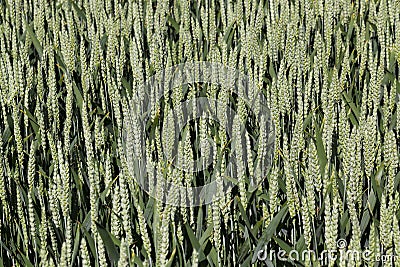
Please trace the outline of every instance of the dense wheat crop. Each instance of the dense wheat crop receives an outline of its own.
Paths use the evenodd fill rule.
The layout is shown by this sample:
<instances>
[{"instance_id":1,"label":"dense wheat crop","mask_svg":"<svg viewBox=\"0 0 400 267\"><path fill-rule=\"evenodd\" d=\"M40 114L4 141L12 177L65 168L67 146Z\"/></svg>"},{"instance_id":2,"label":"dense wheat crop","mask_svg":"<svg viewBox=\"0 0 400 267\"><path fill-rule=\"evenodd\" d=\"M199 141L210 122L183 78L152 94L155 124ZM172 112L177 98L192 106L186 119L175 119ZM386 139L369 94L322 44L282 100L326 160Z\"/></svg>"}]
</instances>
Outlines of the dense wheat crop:
<instances>
[{"instance_id":1,"label":"dense wheat crop","mask_svg":"<svg viewBox=\"0 0 400 267\"><path fill-rule=\"evenodd\" d=\"M281 0L123 1L71 0L59 1L0 0L0 266L310 266L400 266L399 126L400 1L396 0ZM229 68L239 71L262 101L250 106L231 88L205 80L176 86L158 96L156 86L144 86L151 78L168 68L190 62L208 62L219 71ZM191 188L215 181L215 194L209 204L187 202L203 193ZM199 104L202 114L211 114L212 107L229 107L232 121L221 116L218 121L196 116ZM184 115L178 106L189 101L192 113ZM215 105L196 102L197 98L215 99ZM178 134L173 131L177 121L186 118ZM337 252L335 258L319 257L328 250ZM305 251L314 252L316 257L294 257ZM227 191L223 180L228 180L236 186ZM234 87L235 81L225 77L223 83ZM186 195L171 186L175 184L188 191ZM339 252L351 251L353 256L339 257ZM154 104L143 110L143 99ZM353 255L367 250L368 258ZM232 128L224 129L226 121Z\"/></svg>"}]
</instances>

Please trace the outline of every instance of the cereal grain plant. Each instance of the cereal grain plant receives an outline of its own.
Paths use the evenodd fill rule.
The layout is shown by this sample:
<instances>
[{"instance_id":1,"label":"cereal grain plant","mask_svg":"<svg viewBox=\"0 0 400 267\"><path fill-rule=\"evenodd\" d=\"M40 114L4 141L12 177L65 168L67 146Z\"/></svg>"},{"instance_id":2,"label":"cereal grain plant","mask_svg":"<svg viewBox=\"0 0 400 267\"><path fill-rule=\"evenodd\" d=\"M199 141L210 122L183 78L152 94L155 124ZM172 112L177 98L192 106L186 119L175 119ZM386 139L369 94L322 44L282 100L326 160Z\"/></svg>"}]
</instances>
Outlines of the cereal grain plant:
<instances>
[{"instance_id":1,"label":"cereal grain plant","mask_svg":"<svg viewBox=\"0 0 400 267\"><path fill-rule=\"evenodd\" d=\"M400 1L395 0L285 0L120 1L73 0L55 1L0 0L0 266L400 266L399 126ZM193 62L209 62L219 74L224 68L237 70L252 86L245 89L262 96L264 103L249 106L233 88L238 85L233 77L221 77L223 85L205 81L179 84L157 96L159 87L143 86L174 66L184 66ZM212 201L193 204L190 199L210 191L196 191L196 187L215 181ZM327 251L369 252L368 257L319 257ZM294 257L312 251L318 257ZM142 99L154 105L143 111ZM234 187L227 191L223 180L232 182ZM214 110L219 121L199 116L212 116ZM270 113L262 112L265 105ZM225 110L232 116L224 117Z\"/></svg>"}]
</instances>

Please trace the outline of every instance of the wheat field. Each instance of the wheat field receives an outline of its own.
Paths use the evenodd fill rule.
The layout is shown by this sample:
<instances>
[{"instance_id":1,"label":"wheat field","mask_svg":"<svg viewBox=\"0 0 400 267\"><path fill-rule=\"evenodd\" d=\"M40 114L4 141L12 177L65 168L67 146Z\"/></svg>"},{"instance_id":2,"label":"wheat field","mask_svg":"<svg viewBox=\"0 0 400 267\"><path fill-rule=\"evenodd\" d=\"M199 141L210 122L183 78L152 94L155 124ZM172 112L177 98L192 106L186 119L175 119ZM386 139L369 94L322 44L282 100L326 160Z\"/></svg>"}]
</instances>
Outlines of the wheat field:
<instances>
[{"instance_id":1,"label":"wheat field","mask_svg":"<svg viewBox=\"0 0 400 267\"><path fill-rule=\"evenodd\" d=\"M399 126L400 1L396 0L221 0L188 1L98 0L0 0L0 266L400 266L400 219ZM219 75L184 80L190 76L169 76L165 69L180 70L176 66L205 73L209 71ZM172 83L155 84L153 78L167 73ZM238 90L244 80L246 93L257 95L246 100ZM189 68L193 62L200 62L202 69ZM313 252L314 256L303 257L304 252ZM231 78L228 69L239 76Z\"/></svg>"}]
</instances>

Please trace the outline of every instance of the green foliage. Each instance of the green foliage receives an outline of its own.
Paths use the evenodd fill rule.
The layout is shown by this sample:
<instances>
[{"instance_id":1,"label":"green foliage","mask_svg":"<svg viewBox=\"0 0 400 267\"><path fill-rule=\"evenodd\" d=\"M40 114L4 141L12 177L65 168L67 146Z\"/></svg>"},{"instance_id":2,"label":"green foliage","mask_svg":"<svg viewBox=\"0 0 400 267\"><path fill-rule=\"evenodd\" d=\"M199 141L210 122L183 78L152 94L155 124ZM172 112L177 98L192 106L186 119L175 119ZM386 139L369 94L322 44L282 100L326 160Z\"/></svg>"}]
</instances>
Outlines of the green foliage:
<instances>
[{"instance_id":1,"label":"green foliage","mask_svg":"<svg viewBox=\"0 0 400 267\"><path fill-rule=\"evenodd\" d=\"M374 259L381 254L398 256L384 266L400 266L399 122L400 4L394 0L291 1L280 0L258 1L98 1L94 0L62 1L0 1L0 266L284 266L316 266L325 264L307 260L283 261L275 257L261 262L257 253L264 249L302 252L310 248L318 254L327 249L337 249L337 240L346 240L347 249L361 251L369 249ZM151 197L134 182L139 174L129 172L129 162L124 155L123 135L133 95L145 94L142 84L149 77L170 66L193 61L219 62L246 74L267 100L275 127L275 150L271 169L262 169L261 134L249 121L244 130L247 141L240 144L249 162L263 174L261 185L250 185L252 167L243 165L241 179L233 171L227 179L239 182L239 186L210 205L195 207L173 207ZM225 95L235 111L247 113L246 106L240 105L236 95L225 92L221 86L207 84L176 87L151 114L140 114L142 119L151 116L146 125L149 135L143 147L154 160L154 172L187 187L207 183L223 172L223 155L234 148L219 126L208 122L204 134L207 140L215 140L218 155L215 165L197 175L181 174L161 157L159 145L166 108L194 97ZM199 122L195 121L184 128L188 139L183 152L193 159L199 156L201 143ZM338 259L329 266L374 266L374 262L352 259L345 262ZM177 143L185 143L182 135Z\"/></svg>"}]
</instances>

